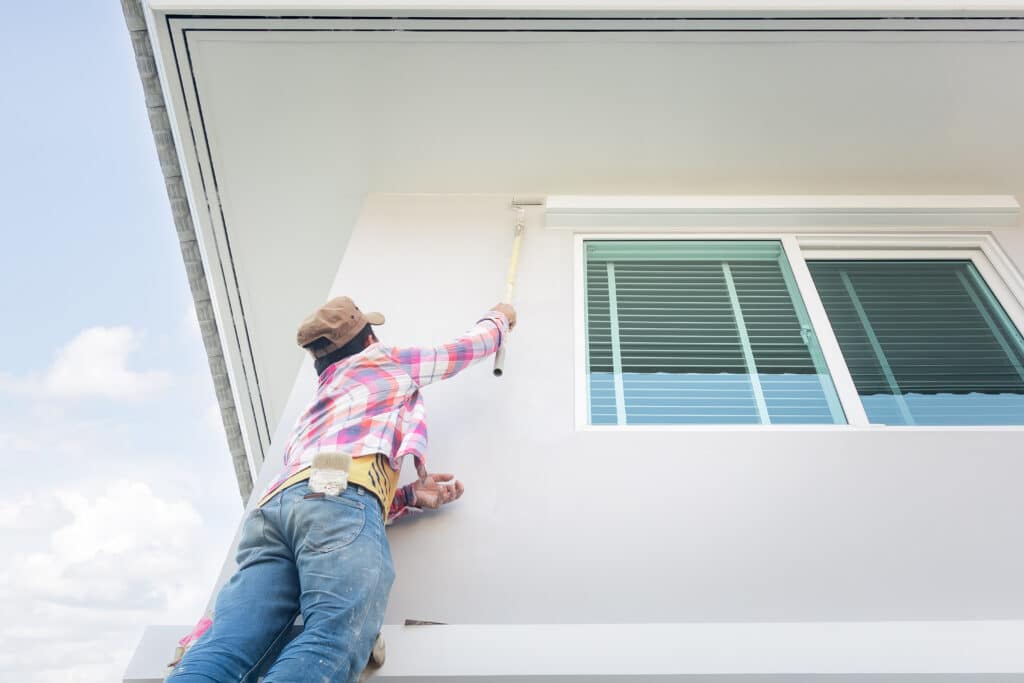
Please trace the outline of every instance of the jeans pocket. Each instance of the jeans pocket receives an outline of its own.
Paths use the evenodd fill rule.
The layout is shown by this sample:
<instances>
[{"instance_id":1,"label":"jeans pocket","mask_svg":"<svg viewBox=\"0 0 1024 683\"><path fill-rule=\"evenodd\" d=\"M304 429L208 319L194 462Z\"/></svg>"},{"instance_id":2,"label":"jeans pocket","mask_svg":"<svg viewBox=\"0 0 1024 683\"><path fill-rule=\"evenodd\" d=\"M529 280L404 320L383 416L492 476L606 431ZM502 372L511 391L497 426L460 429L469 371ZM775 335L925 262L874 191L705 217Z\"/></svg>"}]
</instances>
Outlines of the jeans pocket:
<instances>
[{"instance_id":1,"label":"jeans pocket","mask_svg":"<svg viewBox=\"0 0 1024 683\"><path fill-rule=\"evenodd\" d=\"M365 526L365 509L362 504L336 496L326 495L320 498L302 501L305 505L314 506L311 511L312 522L309 528L305 543L310 552L326 553L348 546L359 536Z\"/></svg>"}]
</instances>

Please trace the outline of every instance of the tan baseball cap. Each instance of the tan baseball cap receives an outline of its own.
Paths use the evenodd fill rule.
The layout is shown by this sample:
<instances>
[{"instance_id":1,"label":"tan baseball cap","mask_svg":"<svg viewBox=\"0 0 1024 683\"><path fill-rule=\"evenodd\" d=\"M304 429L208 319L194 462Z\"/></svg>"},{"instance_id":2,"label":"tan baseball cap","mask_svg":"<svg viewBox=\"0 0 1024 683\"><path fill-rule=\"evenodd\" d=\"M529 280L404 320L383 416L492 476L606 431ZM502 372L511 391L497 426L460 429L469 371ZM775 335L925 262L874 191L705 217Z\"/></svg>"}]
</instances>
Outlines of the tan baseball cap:
<instances>
[{"instance_id":1,"label":"tan baseball cap","mask_svg":"<svg viewBox=\"0 0 1024 683\"><path fill-rule=\"evenodd\" d=\"M328 343L306 349L316 358L323 357L348 343L368 324L381 326L386 320L381 313L363 313L350 297L337 297L329 301L302 322L297 333L297 343L305 348L319 339L325 339Z\"/></svg>"}]
</instances>

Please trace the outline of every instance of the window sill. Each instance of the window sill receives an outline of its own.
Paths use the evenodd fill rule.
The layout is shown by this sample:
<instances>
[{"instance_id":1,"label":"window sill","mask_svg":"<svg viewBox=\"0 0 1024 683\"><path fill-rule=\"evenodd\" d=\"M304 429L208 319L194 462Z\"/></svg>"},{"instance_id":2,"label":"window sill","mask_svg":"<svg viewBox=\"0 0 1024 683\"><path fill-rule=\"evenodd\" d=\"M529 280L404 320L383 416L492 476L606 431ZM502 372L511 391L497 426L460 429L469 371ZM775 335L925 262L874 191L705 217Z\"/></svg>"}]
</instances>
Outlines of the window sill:
<instances>
[{"instance_id":1,"label":"window sill","mask_svg":"<svg viewBox=\"0 0 1024 683\"><path fill-rule=\"evenodd\" d=\"M583 424L576 427L576 432L663 432L667 433L680 432L869 432L997 432L1024 433L1024 425L955 425L933 426L911 425L810 425L771 424L725 425L595 425Z\"/></svg>"}]
</instances>

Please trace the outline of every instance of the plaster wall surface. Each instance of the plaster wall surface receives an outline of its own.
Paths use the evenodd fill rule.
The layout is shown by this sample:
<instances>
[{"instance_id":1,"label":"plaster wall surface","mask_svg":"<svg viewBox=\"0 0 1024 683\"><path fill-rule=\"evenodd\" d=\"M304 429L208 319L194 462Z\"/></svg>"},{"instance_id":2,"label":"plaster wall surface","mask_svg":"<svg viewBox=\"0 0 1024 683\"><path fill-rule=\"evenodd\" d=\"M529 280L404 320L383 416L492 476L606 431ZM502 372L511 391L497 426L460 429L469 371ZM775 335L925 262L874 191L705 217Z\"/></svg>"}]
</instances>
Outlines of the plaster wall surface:
<instances>
[{"instance_id":1,"label":"plaster wall surface","mask_svg":"<svg viewBox=\"0 0 1024 683\"><path fill-rule=\"evenodd\" d=\"M503 379L492 378L488 367L474 367L451 381L425 388L431 432L430 469L454 472L467 483L466 497L446 510L395 523L389 533L398 574L387 617L389 624L410 618L456 623L615 623L755 621L963 620L1019 618L1024 614L1024 594L1018 586L1024 563L1019 523L1024 507L1017 483L1024 474L1021 431L873 428L731 430L717 427L686 431L576 431L573 419L573 241L571 233L544 229L532 214L523 248L516 300L522 322L512 338ZM364 308L385 311L389 321L379 332L389 344L432 344L460 333L501 296L512 233L508 196L421 197L377 195L370 198L352 235L332 291L352 295ZM1013 228L996 233L1020 268L1024 254ZM294 412L313 387L311 374L300 377L291 404Z\"/></svg>"}]
</instances>

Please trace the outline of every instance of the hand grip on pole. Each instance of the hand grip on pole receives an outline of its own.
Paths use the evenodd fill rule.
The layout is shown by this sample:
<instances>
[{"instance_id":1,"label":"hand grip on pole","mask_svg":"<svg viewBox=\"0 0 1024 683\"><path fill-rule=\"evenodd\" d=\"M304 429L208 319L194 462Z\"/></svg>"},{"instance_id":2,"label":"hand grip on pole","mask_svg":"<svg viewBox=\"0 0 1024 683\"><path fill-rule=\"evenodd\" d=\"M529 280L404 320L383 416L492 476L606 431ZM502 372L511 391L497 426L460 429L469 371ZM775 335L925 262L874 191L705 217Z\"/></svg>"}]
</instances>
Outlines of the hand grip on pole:
<instances>
[{"instance_id":1,"label":"hand grip on pole","mask_svg":"<svg viewBox=\"0 0 1024 683\"><path fill-rule=\"evenodd\" d=\"M512 304L518 265L521 244L525 229L525 210L521 207L516 207L517 216L512 253L510 260L506 284L506 292L502 303ZM495 356L493 375L500 378L504 372L505 353L508 342L508 335L506 335Z\"/></svg>"}]
</instances>

